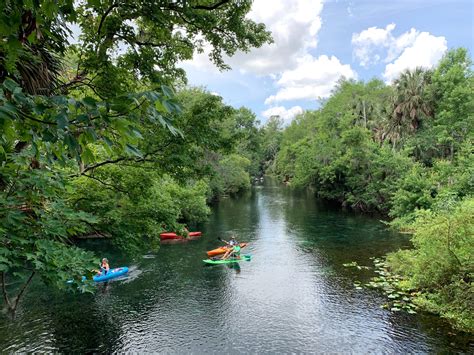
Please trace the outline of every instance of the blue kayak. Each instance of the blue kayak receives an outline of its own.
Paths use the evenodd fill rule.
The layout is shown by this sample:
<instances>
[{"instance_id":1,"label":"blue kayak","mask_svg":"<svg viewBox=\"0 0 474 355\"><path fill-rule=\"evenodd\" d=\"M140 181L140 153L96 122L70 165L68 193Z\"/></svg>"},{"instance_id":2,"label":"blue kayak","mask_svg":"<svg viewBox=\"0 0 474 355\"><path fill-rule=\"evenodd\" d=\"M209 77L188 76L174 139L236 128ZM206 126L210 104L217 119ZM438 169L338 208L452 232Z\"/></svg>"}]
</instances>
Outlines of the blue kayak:
<instances>
[{"instance_id":1,"label":"blue kayak","mask_svg":"<svg viewBox=\"0 0 474 355\"><path fill-rule=\"evenodd\" d=\"M128 272L128 267L122 267L118 268L110 269L105 275L103 274L93 276L93 280L96 282L100 282L109 280L115 278L116 278L125 274Z\"/></svg>"}]
</instances>

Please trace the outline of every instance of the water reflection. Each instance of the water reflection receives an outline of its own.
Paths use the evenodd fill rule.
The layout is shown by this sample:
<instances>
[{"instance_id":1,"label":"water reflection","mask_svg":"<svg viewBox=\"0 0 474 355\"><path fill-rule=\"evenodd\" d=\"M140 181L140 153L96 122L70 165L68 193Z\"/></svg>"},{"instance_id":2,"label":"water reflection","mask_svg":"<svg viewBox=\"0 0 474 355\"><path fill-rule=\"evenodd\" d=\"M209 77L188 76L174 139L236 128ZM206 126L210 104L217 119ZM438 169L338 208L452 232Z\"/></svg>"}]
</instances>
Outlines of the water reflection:
<instances>
[{"instance_id":1,"label":"water reflection","mask_svg":"<svg viewBox=\"0 0 474 355\"><path fill-rule=\"evenodd\" d=\"M127 278L101 285L96 295L67 295L55 293L38 283L34 284L15 322L0 317L0 350L4 352L24 351L103 352L230 353L346 352L355 353L432 352L469 351L468 339L460 336L449 337L443 323L435 318L422 315L413 316L391 313L378 307L384 300L376 291L354 289L353 282L358 275L341 265L352 260L367 266L370 258L409 244L403 236L388 233L376 220L332 209L319 203L307 192L298 193L269 182L239 199L225 199L216 207L209 221L203 228L204 238L186 244L166 245L156 254L148 254L136 260L129 260L103 243L93 245L117 265L131 265ZM221 245L216 237L225 237L230 230L241 240L252 242L243 252L252 254L252 261L226 265L203 266L206 251Z\"/></svg>"}]
</instances>

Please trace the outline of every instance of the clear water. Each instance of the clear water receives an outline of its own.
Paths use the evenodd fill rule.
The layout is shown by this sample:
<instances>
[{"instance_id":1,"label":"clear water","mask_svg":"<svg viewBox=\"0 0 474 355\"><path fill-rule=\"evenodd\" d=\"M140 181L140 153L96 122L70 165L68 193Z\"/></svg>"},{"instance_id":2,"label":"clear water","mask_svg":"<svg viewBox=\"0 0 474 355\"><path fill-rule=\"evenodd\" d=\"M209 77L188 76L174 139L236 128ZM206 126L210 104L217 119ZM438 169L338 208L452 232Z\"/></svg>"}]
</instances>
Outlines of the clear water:
<instances>
[{"instance_id":1,"label":"clear water","mask_svg":"<svg viewBox=\"0 0 474 355\"><path fill-rule=\"evenodd\" d=\"M364 281L373 275L368 271L356 271L345 268L341 264L355 260L362 265L370 265L370 257L409 246L406 237L388 232L377 219L347 213L318 204L310 193L298 193L269 182L262 186L257 186L248 194L237 199L226 199L216 206L208 223L200 227L204 233L202 239L184 244L162 246L159 252L131 260L100 241L86 244L110 259L112 266L130 265L129 277L99 285L96 295L73 295L56 292L37 282L32 285L14 320L9 319L6 314L0 314L0 352L7 352L93 352L98 352L227 353L418 353L473 352L474 348L467 335L456 334L442 321L435 317L422 314L412 315L390 312L379 307L384 301L384 297L374 290L354 290L354 280ZM235 233L240 240L252 243L243 251L252 254L252 261L231 265L204 265L205 252L220 245L216 237L227 237L229 232Z\"/></svg>"}]
</instances>

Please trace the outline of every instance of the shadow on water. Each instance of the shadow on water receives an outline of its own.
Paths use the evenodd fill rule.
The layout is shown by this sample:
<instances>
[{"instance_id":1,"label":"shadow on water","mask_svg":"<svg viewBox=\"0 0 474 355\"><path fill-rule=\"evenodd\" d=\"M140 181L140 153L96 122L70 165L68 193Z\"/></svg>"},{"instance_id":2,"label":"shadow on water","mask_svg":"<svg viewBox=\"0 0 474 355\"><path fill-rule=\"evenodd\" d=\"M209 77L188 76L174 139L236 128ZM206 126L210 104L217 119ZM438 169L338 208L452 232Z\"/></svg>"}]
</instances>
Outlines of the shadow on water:
<instances>
[{"instance_id":1,"label":"shadow on water","mask_svg":"<svg viewBox=\"0 0 474 355\"><path fill-rule=\"evenodd\" d=\"M136 260L130 260L102 241L85 245L110 259L113 265L130 265L130 273L126 278L99 285L95 295L73 295L54 292L38 282L33 284L14 321L0 314L0 352L38 351L83 352L116 352L229 353L350 352L354 353L433 352L469 352L473 350L466 335L451 335L445 323L434 317L422 315L393 314L378 307L385 299L375 291L354 289L353 281L371 274L359 274L341 265L354 260L363 265L370 265L369 257L382 255L392 250L409 246L406 237L389 232L376 219L339 211L316 201L310 193L293 191L268 181L237 199L226 199L216 206L208 222L203 227L203 238L186 244L164 245L157 254L148 253ZM204 266L205 251L220 246L217 237L227 238L231 232L241 240L251 242L244 252L252 254L252 261L235 264Z\"/></svg>"}]
</instances>

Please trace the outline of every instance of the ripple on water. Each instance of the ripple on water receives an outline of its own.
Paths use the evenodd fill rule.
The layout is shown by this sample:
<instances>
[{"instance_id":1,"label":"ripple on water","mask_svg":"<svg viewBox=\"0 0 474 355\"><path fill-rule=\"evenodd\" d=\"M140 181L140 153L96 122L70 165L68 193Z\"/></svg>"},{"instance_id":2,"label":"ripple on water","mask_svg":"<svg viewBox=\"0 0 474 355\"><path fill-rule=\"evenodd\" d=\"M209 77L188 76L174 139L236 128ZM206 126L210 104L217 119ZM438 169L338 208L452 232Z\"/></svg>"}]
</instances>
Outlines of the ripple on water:
<instances>
[{"instance_id":1,"label":"ripple on water","mask_svg":"<svg viewBox=\"0 0 474 355\"><path fill-rule=\"evenodd\" d=\"M231 353L375 353L425 353L470 351L461 338L455 347L443 330L431 330L441 323L426 320L420 315L412 316L391 313L378 307L385 299L373 290L354 290L354 274L342 267L342 263L355 260L368 264L370 255L381 255L404 244L400 237L387 234L377 221L323 208L315 203L312 195L302 195L274 186L262 186L246 197L224 200L215 208L209 223L203 227L204 238L185 244L164 246L157 254L148 254L132 263L119 253L116 259L132 264L126 278L99 285L97 295L58 295L41 285L32 285L31 292L14 322L0 321L0 352L88 352ZM231 230L243 240L252 242L245 252L253 255L252 261L233 265L203 266L205 251L217 247L216 237Z\"/></svg>"}]
</instances>

